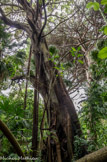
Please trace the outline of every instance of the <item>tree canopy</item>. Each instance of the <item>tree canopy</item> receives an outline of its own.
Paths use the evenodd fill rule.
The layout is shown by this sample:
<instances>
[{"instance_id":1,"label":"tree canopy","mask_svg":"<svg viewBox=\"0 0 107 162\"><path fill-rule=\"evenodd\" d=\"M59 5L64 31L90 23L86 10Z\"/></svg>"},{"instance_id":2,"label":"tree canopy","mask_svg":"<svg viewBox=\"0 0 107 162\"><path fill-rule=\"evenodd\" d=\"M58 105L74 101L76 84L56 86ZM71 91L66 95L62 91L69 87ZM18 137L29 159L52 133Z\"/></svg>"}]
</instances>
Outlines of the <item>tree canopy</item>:
<instances>
[{"instance_id":1,"label":"tree canopy","mask_svg":"<svg viewBox=\"0 0 107 162\"><path fill-rule=\"evenodd\" d=\"M0 91L0 156L1 160L5 160L6 157L14 158L17 160L32 160L40 162L67 162L91 160L96 161L106 161L107 143L107 67L107 10L107 0L98 0L94 1L84 0L72 0L74 1L66 0L62 1L58 0L0 0ZM95 159L91 158L94 154L95 150Z\"/></svg>"}]
</instances>

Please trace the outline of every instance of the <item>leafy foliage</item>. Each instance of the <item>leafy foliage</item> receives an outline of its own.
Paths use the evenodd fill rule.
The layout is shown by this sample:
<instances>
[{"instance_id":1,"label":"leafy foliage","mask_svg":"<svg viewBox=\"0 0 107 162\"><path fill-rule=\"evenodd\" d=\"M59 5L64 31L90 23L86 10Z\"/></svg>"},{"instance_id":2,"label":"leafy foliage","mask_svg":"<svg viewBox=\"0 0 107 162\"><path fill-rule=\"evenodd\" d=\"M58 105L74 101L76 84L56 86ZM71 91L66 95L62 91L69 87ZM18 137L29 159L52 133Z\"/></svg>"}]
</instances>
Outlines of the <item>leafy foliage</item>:
<instances>
[{"instance_id":1,"label":"leafy foliage","mask_svg":"<svg viewBox=\"0 0 107 162\"><path fill-rule=\"evenodd\" d=\"M104 146L106 146L107 140L106 132L107 128L106 123L107 125L107 120L106 122L107 116L107 109L106 111L107 105L107 83L105 79L106 75L107 77L106 64L106 59L101 60L101 59L98 58L98 51L102 49L104 49L104 47L106 44L106 40L102 40L104 41L100 41L97 45L98 48L90 53L93 60L93 63L92 63L90 68L91 72L91 81L90 86L86 91L87 98L85 102L83 103L83 107L80 112L80 119L82 126L83 131L86 139L89 141L90 145L88 148L89 151L93 151L100 148ZM103 137L102 135L103 133Z\"/></svg>"},{"instance_id":2,"label":"leafy foliage","mask_svg":"<svg viewBox=\"0 0 107 162\"><path fill-rule=\"evenodd\" d=\"M0 19L0 50L2 50L9 45L8 42L9 44L9 40L10 34L5 31L5 27L6 27Z\"/></svg>"},{"instance_id":3,"label":"leafy foliage","mask_svg":"<svg viewBox=\"0 0 107 162\"><path fill-rule=\"evenodd\" d=\"M99 10L106 24L106 26L104 26L101 28L101 32L102 30L106 36L107 34L107 20L104 14L105 12L106 14L107 5L107 1L106 0L102 0L101 3L101 4L105 6L104 11L102 11L98 2L89 2L86 7L90 9L91 8L93 7L95 11L98 11ZM107 58L107 47L104 48L100 51L99 52L98 56L100 59L104 59Z\"/></svg>"},{"instance_id":4,"label":"leafy foliage","mask_svg":"<svg viewBox=\"0 0 107 162\"><path fill-rule=\"evenodd\" d=\"M98 2L89 2L86 7L90 9L91 8L93 7L94 10L97 11L99 10L99 6L100 7Z\"/></svg>"}]
</instances>

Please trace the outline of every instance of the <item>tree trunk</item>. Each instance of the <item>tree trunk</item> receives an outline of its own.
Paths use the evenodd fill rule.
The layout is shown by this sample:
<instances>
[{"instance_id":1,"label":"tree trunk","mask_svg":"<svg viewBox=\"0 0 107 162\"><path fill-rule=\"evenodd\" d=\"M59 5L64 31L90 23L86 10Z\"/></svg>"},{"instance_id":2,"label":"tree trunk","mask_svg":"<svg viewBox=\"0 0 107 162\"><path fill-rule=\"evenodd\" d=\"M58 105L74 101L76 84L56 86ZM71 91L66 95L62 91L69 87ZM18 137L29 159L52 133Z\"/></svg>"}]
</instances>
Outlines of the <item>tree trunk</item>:
<instances>
[{"instance_id":1,"label":"tree trunk","mask_svg":"<svg viewBox=\"0 0 107 162\"><path fill-rule=\"evenodd\" d=\"M43 96L44 102L47 106L48 121L49 127L50 132L55 131L58 137L58 139L60 143L61 152L61 156L62 162L70 162L73 156L74 145L73 144L74 140L74 136L77 135L80 137L82 134L79 121L76 112L74 105L69 96L62 79L59 74L58 71L54 69L54 65L50 60L49 62L50 55L48 51L48 50L45 39L41 40L43 41L37 46L37 40L32 39L32 45L33 51L35 58L35 64L38 64L40 67L40 73L39 80L36 82L39 82L39 90L42 96ZM50 149L52 150L50 154L55 151L56 153L56 149L54 149L55 142L53 142L53 140L50 136ZM86 151L84 147L82 149L81 147L82 153L79 158L85 155ZM47 159L48 162L52 161L52 158L51 160ZM57 159L54 160L57 161Z\"/></svg>"},{"instance_id":2,"label":"tree trunk","mask_svg":"<svg viewBox=\"0 0 107 162\"><path fill-rule=\"evenodd\" d=\"M38 77L39 73L38 68L39 68L37 64L35 70L35 81L34 96L34 101L33 116L33 123L32 138L32 149L33 153L32 151L32 156L35 157L37 156L38 142L38 109L39 103L38 105L39 100L38 102L39 98L38 89L38 83L36 81Z\"/></svg>"},{"instance_id":3,"label":"tree trunk","mask_svg":"<svg viewBox=\"0 0 107 162\"><path fill-rule=\"evenodd\" d=\"M20 157L25 158L24 153L23 153L19 144L14 136L5 124L0 120L0 129L4 134L12 145L16 151L17 155ZM22 161L27 161L23 159Z\"/></svg>"},{"instance_id":4,"label":"tree trunk","mask_svg":"<svg viewBox=\"0 0 107 162\"><path fill-rule=\"evenodd\" d=\"M33 123L32 138L32 157L36 157L37 156L38 142L38 103L37 96L37 92L38 91L34 90L34 101L33 116Z\"/></svg>"},{"instance_id":5,"label":"tree trunk","mask_svg":"<svg viewBox=\"0 0 107 162\"><path fill-rule=\"evenodd\" d=\"M87 155L84 157L76 161L77 162L107 162L107 147L105 147L103 148L88 155Z\"/></svg>"}]
</instances>

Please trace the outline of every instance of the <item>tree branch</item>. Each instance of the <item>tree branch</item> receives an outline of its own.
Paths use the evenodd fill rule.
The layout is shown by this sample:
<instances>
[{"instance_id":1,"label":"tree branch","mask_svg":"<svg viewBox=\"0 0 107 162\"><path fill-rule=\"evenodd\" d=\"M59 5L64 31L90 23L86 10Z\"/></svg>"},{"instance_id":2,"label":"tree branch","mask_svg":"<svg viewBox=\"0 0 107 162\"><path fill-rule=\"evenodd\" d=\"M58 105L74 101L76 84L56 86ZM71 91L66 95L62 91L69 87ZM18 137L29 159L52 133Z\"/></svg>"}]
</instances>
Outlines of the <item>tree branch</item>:
<instances>
[{"instance_id":1,"label":"tree branch","mask_svg":"<svg viewBox=\"0 0 107 162\"><path fill-rule=\"evenodd\" d=\"M39 35L38 37L38 41L39 43L42 35L42 34L47 22L47 15L45 5L45 0L41 0L43 1L43 5L45 16L45 20L41 30Z\"/></svg>"},{"instance_id":2,"label":"tree branch","mask_svg":"<svg viewBox=\"0 0 107 162\"><path fill-rule=\"evenodd\" d=\"M2 16L0 16L0 19L7 25L12 26L10 27L15 27L15 28L23 30L27 32L28 33L29 32L29 28L28 25L24 24L25 23L20 23L16 21L13 21L6 17L6 16L3 10L1 9L3 8L0 8L0 12Z\"/></svg>"},{"instance_id":3,"label":"tree branch","mask_svg":"<svg viewBox=\"0 0 107 162\"><path fill-rule=\"evenodd\" d=\"M70 18L65 19L55 26L51 31L41 37L45 37L53 32L58 26L67 21L75 15L79 10L77 10L74 14L69 17Z\"/></svg>"},{"instance_id":4,"label":"tree branch","mask_svg":"<svg viewBox=\"0 0 107 162\"><path fill-rule=\"evenodd\" d=\"M24 9L20 6L15 4L3 3L1 3L0 6L8 6L15 7L19 8L23 10Z\"/></svg>"},{"instance_id":5,"label":"tree branch","mask_svg":"<svg viewBox=\"0 0 107 162\"><path fill-rule=\"evenodd\" d=\"M29 12L33 13L33 10L30 3L28 2L26 1L28 0L18 0L16 1L22 5L24 10L27 11L28 9Z\"/></svg>"}]
</instances>

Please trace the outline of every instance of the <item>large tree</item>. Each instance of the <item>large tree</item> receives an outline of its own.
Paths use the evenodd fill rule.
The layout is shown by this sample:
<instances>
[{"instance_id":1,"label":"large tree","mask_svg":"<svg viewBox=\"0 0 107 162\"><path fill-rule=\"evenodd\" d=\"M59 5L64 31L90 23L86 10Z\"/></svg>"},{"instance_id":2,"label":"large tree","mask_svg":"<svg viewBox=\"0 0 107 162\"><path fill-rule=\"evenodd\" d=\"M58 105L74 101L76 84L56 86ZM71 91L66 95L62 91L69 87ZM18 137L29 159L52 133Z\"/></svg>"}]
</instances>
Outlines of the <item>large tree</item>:
<instances>
[{"instance_id":1,"label":"large tree","mask_svg":"<svg viewBox=\"0 0 107 162\"><path fill-rule=\"evenodd\" d=\"M24 0L20 0L12 1L5 2L1 0L0 11L1 14L0 19L4 21L4 23L12 28L16 28L16 29L24 31L31 41L31 50L34 55L35 67L35 71L36 73L34 78L35 96L34 122L37 122L37 117L35 120L35 116L37 116L37 104L38 92L41 94L44 100L45 109L44 110L44 114L47 113L48 127L47 129L51 132L47 140L47 147L45 146L46 149L43 151L47 152L45 160L49 161L70 161L73 157L73 153L74 147L73 143L75 135L81 136L82 134L79 122L74 105L67 91L63 81L58 70L54 68L55 66L53 62L51 61L51 57L48 48L45 36L44 31L47 21L47 8L52 7L56 2L56 4L61 2L57 1L53 2L43 0L41 1L37 0L35 3L31 1ZM35 156L36 152L37 145L37 141L33 140L33 146L32 148L33 152L33 156ZM87 153L83 145L80 157ZM36 129L34 126L33 135L33 139L36 138ZM41 135L44 130L43 125L43 119L41 123ZM44 22L41 21L44 16Z\"/></svg>"}]
</instances>

